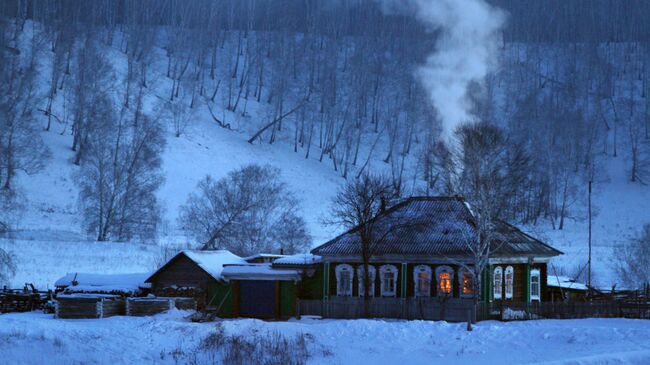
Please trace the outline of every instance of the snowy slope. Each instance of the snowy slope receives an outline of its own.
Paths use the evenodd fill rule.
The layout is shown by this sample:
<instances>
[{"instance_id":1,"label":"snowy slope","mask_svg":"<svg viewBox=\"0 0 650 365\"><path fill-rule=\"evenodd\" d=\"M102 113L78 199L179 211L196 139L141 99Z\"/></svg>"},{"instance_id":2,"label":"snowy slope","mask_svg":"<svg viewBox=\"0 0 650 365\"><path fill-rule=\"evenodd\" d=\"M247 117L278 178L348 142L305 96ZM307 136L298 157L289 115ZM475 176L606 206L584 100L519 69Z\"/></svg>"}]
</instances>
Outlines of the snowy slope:
<instances>
[{"instance_id":1,"label":"snowy slope","mask_svg":"<svg viewBox=\"0 0 650 365\"><path fill-rule=\"evenodd\" d=\"M593 184L592 201L592 279L595 284L605 288L611 288L614 283L619 288L624 287L616 272L615 250L638 235L643 225L650 223L650 188L646 185L630 182L626 168L627 162L624 157L606 157L600 174ZM550 224L543 222L536 226L526 227L530 232L552 244L564 252L564 255L552 260L551 273L555 270L573 276L582 270L582 276L586 277L586 265L588 258L588 222L587 197L585 193L572 208L572 219L568 220L563 230L553 230Z\"/></svg>"},{"instance_id":2,"label":"snowy slope","mask_svg":"<svg viewBox=\"0 0 650 365\"><path fill-rule=\"evenodd\" d=\"M445 322L362 320L316 320L305 318L299 321L270 322L248 319L222 321L225 336L266 336L270 338L280 335L292 340L297 335L305 335L309 364L427 364L439 362L447 364L503 364L505 359L508 364L636 364L648 364L650 360L650 343L645 340L650 334L650 328L644 320L605 319L528 321L504 323L488 321L475 324L473 332L467 332L464 324L450 324ZM219 363L220 355L197 348L203 339L216 332L214 323L193 323L183 319L184 312L176 311L151 317L114 317L97 320L54 320L51 315L32 313L0 315L0 357L9 363L38 364L45 362L53 364L87 363L92 364L174 364L183 363L210 364Z\"/></svg>"}]
</instances>

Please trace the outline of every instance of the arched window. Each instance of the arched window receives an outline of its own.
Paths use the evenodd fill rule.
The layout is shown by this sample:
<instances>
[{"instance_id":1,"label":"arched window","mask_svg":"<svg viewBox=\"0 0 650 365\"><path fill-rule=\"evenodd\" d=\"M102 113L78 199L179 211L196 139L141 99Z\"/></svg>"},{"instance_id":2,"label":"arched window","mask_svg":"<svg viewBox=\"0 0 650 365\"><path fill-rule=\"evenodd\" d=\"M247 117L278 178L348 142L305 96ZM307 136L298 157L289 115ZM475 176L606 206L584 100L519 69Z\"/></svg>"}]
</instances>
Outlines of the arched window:
<instances>
[{"instance_id":1,"label":"arched window","mask_svg":"<svg viewBox=\"0 0 650 365\"><path fill-rule=\"evenodd\" d=\"M398 272L397 268L393 265L384 265L380 267L381 292L381 296L386 297L395 297L396 293L397 274Z\"/></svg>"},{"instance_id":2,"label":"arched window","mask_svg":"<svg viewBox=\"0 0 650 365\"><path fill-rule=\"evenodd\" d=\"M513 292L514 274L514 270L512 266L508 266L505 270L505 276L504 274L505 284L505 298L508 299L512 299L513 297Z\"/></svg>"},{"instance_id":3,"label":"arched window","mask_svg":"<svg viewBox=\"0 0 650 365\"><path fill-rule=\"evenodd\" d=\"M459 279L459 286L461 289L461 297L472 297L474 294L474 281L472 272L464 269L460 272Z\"/></svg>"},{"instance_id":4,"label":"arched window","mask_svg":"<svg viewBox=\"0 0 650 365\"><path fill-rule=\"evenodd\" d=\"M341 264L337 265L335 271L337 283L337 296L352 296L353 267L347 264Z\"/></svg>"},{"instance_id":5,"label":"arched window","mask_svg":"<svg viewBox=\"0 0 650 365\"><path fill-rule=\"evenodd\" d=\"M454 273L452 268L448 266L441 266L436 268L437 288L437 292L438 296L452 296L452 289L453 285L452 284Z\"/></svg>"},{"instance_id":6,"label":"arched window","mask_svg":"<svg viewBox=\"0 0 650 365\"><path fill-rule=\"evenodd\" d=\"M414 268L413 276L414 274L414 293L416 297L427 297L431 295L431 289L432 271L430 266L424 265L419 265Z\"/></svg>"},{"instance_id":7,"label":"arched window","mask_svg":"<svg viewBox=\"0 0 650 365\"><path fill-rule=\"evenodd\" d=\"M530 295L531 301L540 301L541 296L540 291L541 293L540 269L533 269L530 273Z\"/></svg>"},{"instance_id":8,"label":"arched window","mask_svg":"<svg viewBox=\"0 0 650 365\"><path fill-rule=\"evenodd\" d=\"M374 297L375 293L375 282L376 270L374 266L370 265L368 266L369 280L369 288L368 293L370 297ZM358 285L359 291L359 296L361 297L365 296L364 275L364 266L362 265L357 268Z\"/></svg>"},{"instance_id":9,"label":"arched window","mask_svg":"<svg viewBox=\"0 0 650 365\"><path fill-rule=\"evenodd\" d=\"M502 299L502 295L503 271L502 267L498 266L494 269L493 280L493 289L494 299Z\"/></svg>"}]
</instances>

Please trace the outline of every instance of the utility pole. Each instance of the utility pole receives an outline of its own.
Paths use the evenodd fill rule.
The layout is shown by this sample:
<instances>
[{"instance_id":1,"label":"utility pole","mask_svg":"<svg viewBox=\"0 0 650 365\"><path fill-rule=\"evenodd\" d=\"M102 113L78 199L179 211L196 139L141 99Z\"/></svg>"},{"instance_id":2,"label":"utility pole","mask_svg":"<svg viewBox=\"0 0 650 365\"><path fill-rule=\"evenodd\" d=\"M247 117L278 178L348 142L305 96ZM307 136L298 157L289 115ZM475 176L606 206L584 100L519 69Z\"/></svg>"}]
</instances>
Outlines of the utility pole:
<instances>
[{"instance_id":1,"label":"utility pole","mask_svg":"<svg viewBox=\"0 0 650 365\"><path fill-rule=\"evenodd\" d=\"M589 292L591 292L591 180L589 180L589 259L587 262L587 287L589 288Z\"/></svg>"}]
</instances>

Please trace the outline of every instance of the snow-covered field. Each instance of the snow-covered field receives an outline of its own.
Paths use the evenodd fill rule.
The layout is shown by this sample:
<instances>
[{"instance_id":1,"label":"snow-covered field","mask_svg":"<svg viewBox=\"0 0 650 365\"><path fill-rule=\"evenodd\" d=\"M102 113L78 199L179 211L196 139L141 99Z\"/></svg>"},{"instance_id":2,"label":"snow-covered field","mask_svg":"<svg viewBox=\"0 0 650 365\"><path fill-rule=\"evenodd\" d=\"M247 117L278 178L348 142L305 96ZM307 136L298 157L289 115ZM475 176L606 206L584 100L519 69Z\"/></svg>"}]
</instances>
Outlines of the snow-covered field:
<instances>
[{"instance_id":1,"label":"snow-covered field","mask_svg":"<svg viewBox=\"0 0 650 365\"><path fill-rule=\"evenodd\" d=\"M501 323L490 321L475 324L473 332L467 332L464 324L423 321L348 320L318 320L307 318L299 321L277 322L243 319L222 321L224 336L243 336L247 338L279 334L290 340L299 336L305 338L309 364L505 364L539 363L550 364L650 364L650 325L648 321L619 319L554 320ZM204 338L217 332L215 323L193 323L184 319L186 312L176 311L152 317L115 317L98 320L59 320L42 313L0 314L0 359L7 364L183 364L195 361L200 364L219 358L220 354L209 356L199 345Z\"/></svg>"}]
</instances>

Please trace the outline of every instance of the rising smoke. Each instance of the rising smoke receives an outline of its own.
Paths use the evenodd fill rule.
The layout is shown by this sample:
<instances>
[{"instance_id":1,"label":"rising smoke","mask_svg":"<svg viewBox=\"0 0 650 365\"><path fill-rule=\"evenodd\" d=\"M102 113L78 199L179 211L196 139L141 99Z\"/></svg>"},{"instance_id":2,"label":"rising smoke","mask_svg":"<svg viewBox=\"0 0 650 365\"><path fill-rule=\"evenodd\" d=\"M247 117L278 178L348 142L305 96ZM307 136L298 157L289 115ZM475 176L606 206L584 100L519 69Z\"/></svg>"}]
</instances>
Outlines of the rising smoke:
<instances>
[{"instance_id":1,"label":"rising smoke","mask_svg":"<svg viewBox=\"0 0 650 365\"><path fill-rule=\"evenodd\" d=\"M427 58L427 62L417 70L417 76L427 90L432 103L439 115L443 125L443 138L448 139L460 123L476 121L476 117L472 113L472 103L468 95L468 88L472 83L483 84L486 76L498 67L498 49L499 33L506 20L506 14L501 10L490 5L482 0L384 0L382 3L386 12L401 11L414 12L418 20L432 31L440 31L440 36L437 41L435 50Z\"/></svg>"}]
</instances>

